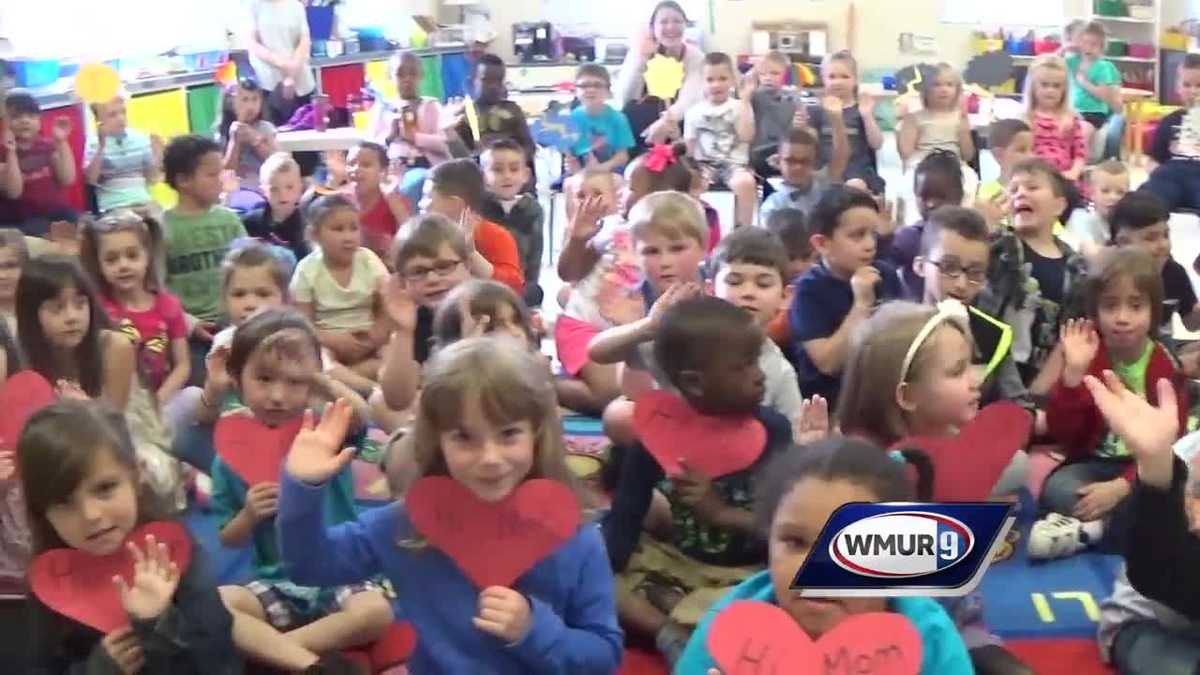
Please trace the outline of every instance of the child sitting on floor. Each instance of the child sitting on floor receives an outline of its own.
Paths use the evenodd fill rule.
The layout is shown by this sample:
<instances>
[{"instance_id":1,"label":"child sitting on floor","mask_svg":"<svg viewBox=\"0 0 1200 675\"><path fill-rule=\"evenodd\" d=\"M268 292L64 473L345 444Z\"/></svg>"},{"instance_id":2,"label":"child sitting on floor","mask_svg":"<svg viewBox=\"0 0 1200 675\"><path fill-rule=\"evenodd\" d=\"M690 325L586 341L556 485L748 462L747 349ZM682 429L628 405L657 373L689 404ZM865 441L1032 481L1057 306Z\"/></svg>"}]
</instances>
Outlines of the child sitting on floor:
<instances>
[{"instance_id":1,"label":"child sitting on floor","mask_svg":"<svg viewBox=\"0 0 1200 675\"><path fill-rule=\"evenodd\" d=\"M1161 271L1151 256L1139 248L1128 247L1106 253L1089 283L1088 319L1068 321L1062 330L1063 371L1051 393L1047 409L1048 430L1069 460L1047 477L1039 498L1048 515L1033 525L1028 546L1029 558L1042 559L1070 556L1089 546L1101 543L1116 550L1123 550L1128 508L1127 501L1137 469L1125 442L1110 430L1083 384L1084 376L1098 376L1106 370L1114 371L1128 389L1157 405L1154 383L1164 378L1176 384L1181 429L1187 427L1187 392L1179 378L1177 362L1156 339L1163 299Z\"/></svg>"},{"instance_id":2,"label":"child sitting on floor","mask_svg":"<svg viewBox=\"0 0 1200 675\"><path fill-rule=\"evenodd\" d=\"M680 474L669 476L640 442L630 446L623 459L612 508L602 524L609 555L617 577L617 609L628 631L654 638L658 648L673 666L694 627L717 597L763 567L767 560L749 507L765 462L788 448L792 440L791 424L775 412L760 407L765 385L758 363L764 337L750 314L718 298L701 297L684 300L664 312L654 344L655 358L695 415L754 415L767 430L763 453L747 468L721 476L707 476L689 467ZM671 504L672 523L670 540L658 540L643 531L643 521L648 512L656 484Z\"/></svg>"}]
</instances>

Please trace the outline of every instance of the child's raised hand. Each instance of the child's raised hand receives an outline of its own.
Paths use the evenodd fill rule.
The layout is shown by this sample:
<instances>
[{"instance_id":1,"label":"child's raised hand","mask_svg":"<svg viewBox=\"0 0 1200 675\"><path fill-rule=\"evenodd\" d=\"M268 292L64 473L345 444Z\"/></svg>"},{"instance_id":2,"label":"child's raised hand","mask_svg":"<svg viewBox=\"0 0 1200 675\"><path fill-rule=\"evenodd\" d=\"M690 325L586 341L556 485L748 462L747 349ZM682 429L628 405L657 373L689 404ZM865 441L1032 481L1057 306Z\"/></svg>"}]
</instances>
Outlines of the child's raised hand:
<instances>
[{"instance_id":1,"label":"child's raised hand","mask_svg":"<svg viewBox=\"0 0 1200 675\"><path fill-rule=\"evenodd\" d=\"M1171 483L1174 457L1172 446L1179 432L1178 411L1175 390L1170 380L1163 378L1156 383L1158 405L1154 406L1137 394L1129 391L1113 372L1106 370L1103 374L1103 381L1093 376L1086 376L1083 381L1110 429L1121 438L1138 463L1140 481L1164 489Z\"/></svg>"},{"instance_id":2,"label":"child's raised hand","mask_svg":"<svg viewBox=\"0 0 1200 675\"><path fill-rule=\"evenodd\" d=\"M975 209L980 212L989 228L994 231L1009 214L1009 207L1008 196L1003 190L996 193L989 198L978 197L975 202Z\"/></svg>"},{"instance_id":3,"label":"child's raised hand","mask_svg":"<svg viewBox=\"0 0 1200 675\"><path fill-rule=\"evenodd\" d=\"M1071 319L1066 322L1060 332L1065 364L1063 374L1064 383L1068 386L1078 386L1087 372L1100 347L1100 339L1092 322L1087 319Z\"/></svg>"},{"instance_id":4,"label":"child's raised hand","mask_svg":"<svg viewBox=\"0 0 1200 675\"><path fill-rule=\"evenodd\" d=\"M672 285L657 298L650 309L648 317L653 327L658 327L665 312L672 306L683 300L698 296L702 293L699 284L692 282Z\"/></svg>"},{"instance_id":5,"label":"child's raised hand","mask_svg":"<svg viewBox=\"0 0 1200 675\"><path fill-rule=\"evenodd\" d=\"M16 468L15 456L12 451L0 451L0 480L8 480L14 476Z\"/></svg>"},{"instance_id":6,"label":"child's raised hand","mask_svg":"<svg viewBox=\"0 0 1200 675\"><path fill-rule=\"evenodd\" d=\"M245 509L256 524L275 516L278 510L279 484L275 482L265 482L254 485L247 490L245 502Z\"/></svg>"},{"instance_id":7,"label":"child's raised hand","mask_svg":"<svg viewBox=\"0 0 1200 675\"><path fill-rule=\"evenodd\" d=\"M1131 490L1130 484L1123 476L1109 481L1102 481L1088 484L1077 489L1076 494L1080 497L1075 506L1073 515L1082 521L1087 522L1100 519L1109 513L1122 499L1130 494Z\"/></svg>"},{"instance_id":8,"label":"child's raised hand","mask_svg":"<svg viewBox=\"0 0 1200 675\"><path fill-rule=\"evenodd\" d=\"M344 399L339 399L326 408L319 424L314 427L312 411L305 411L302 427L292 444L286 460L286 469L293 477L310 484L321 484L335 475L353 459L354 448L342 448L353 414L350 404Z\"/></svg>"},{"instance_id":9,"label":"child's raised hand","mask_svg":"<svg viewBox=\"0 0 1200 675\"><path fill-rule=\"evenodd\" d=\"M826 438L830 431L830 423L828 411L828 403L823 397L816 395L802 402L800 412L794 423L794 439L796 444L801 445L817 442Z\"/></svg>"},{"instance_id":10,"label":"child's raised hand","mask_svg":"<svg viewBox=\"0 0 1200 675\"><path fill-rule=\"evenodd\" d=\"M161 135L155 134L150 134L150 143L153 156L161 159L165 147L165 143Z\"/></svg>"},{"instance_id":11,"label":"child's raised hand","mask_svg":"<svg viewBox=\"0 0 1200 675\"><path fill-rule=\"evenodd\" d=\"M222 393L229 391L232 386L232 379L229 374L227 367L230 351L230 346L219 346L209 351L205 359L206 371L206 382L210 383L213 390Z\"/></svg>"},{"instance_id":12,"label":"child's raised hand","mask_svg":"<svg viewBox=\"0 0 1200 675\"><path fill-rule=\"evenodd\" d=\"M144 652L137 635L131 627L127 626L115 630L105 635L101 642L102 647L116 665L120 673L127 675L135 675L141 671L145 664Z\"/></svg>"},{"instance_id":13,"label":"child's raised hand","mask_svg":"<svg viewBox=\"0 0 1200 675\"><path fill-rule=\"evenodd\" d=\"M54 122L52 128L52 136L55 141L60 142L67 142L73 127L71 120L66 117L58 117Z\"/></svg>"},{"instance_id":14,"label":"child's raised hand","mask_svg":"<svg viewBox=\"0 0 1200 675\"><path fill-rule=\"evenodd\" d=\"M840 118L843 110L843 103L841 99L835 96L824 96L821 100L821 105L828 119Z\"/></svg>"},{"instance_id":15,"label":"child's raised hand","mask_svg":"<svg viewBox=\"0 0 1200 675\"><path fill-rule=\"evenodd\" d=\"M121 576L114 576L113 581L119 592L122 605L132 619L146 621L157 619L170 603L180 580L180 569L170 558L166 544L158 543L153 535L145 538L144 554L133 541L125 545L135 561L132 585L128 584Z\"/></svg>"},{"instance_id":16,"label":"child's raised hand","mask_svg":"<svg viewBox=\"0 0 1200 675\"><path fill-rule=\"evenodd\" d=\"M381 280L378 290L384 312L394 325L397 331L412 333L416 330L418 307L408 290L400 274L392 274Z\"/></svg>"},{"instance_id":17,"label":"child's raised hand","mask_svg":"<svg viewBox=\"0 0 1200 675\"><path fill-rule=\"evenodd\" d=\"M460 333L463 338L473 338L485 336L489 331L491 326L490 322L491 320L490 316L484 314L477 317L472 314L469 300L464 297L459 304L460 322Z\"/></svg>"},{"instance_id":18,"label":"child's raised hand","mask_svg":"<svg viewBox=\"0 0 1200 675\"><path fill-rule=\"evenodd\" d=\"M491 586L480 592L478 613L473 619L474 625L480 630L504 641L508 644L514 644L522 640L530 628L531 620L531 608L528 599L518 591L503 586Z\"/></svg>"},{"instance_id":19,"label":"child's raised hand","mask_svg":"<svg viewBox=\"0 0 1200 675\"><path fill-rule=\"evenodd\" d=\"M225 170L220 173L221 189L222 193L227 195L237 191L240 187L240 182L234 170Z\"/></svg>"},{"instance_id":20,"label":"child's raised hand","mask_svg":"<svg viewBox=\"0 0 1200 675\"><path fill-rule=\"evenodd\" d=\"M608 206L604 197L599 195L585 197L577 207L574 219L571 224L571 238L581 242L590 241L599 231L601 227L601 220L607 215Z\"/></svg>"},{"instance_id":21,"label":"child's raised hand","mask_svg":"<svg viewBox=\"0 0 1200 675\"><path fill-rule=\"evenodd\" d=\"M809 126L809 119L807 109L807 107L803 105L797 105L792 121L792 128L805 128Z\"/></svg>"},{"instance_id":22,"label":"child's raised hand","mask_svg":"<svg viewBox=\"0 0 1200 675\"><path fill-rule=\"evenodd\" d=\"M459 220L459 227L465 241L468 251L473 252L477 252L475 240L477 229L482 219L471 209L467 208L463 212Z\"/></svg>"},{"instance_id":23,"label":"child's raised hand","mask_svg":"<svg viewBox=\"0 0 1200 675\"><path fill-rule=\"evenodd\" d=\"M875 97L864 91L860 91L858 95L858 110L863 118L873 117L876 104Z\"/></svg>"},{"instance_id":24,"label":"child's raised hand","mask_svg":"<svg viewBox=\"0 0 1200 675\"><path fill-rule=\"evenodd\" d=\"M749 101L759 86L757 70L757 66L754 66L742 76L738 88L738 98L744 101Z\"/></svg>"}]
</instances>

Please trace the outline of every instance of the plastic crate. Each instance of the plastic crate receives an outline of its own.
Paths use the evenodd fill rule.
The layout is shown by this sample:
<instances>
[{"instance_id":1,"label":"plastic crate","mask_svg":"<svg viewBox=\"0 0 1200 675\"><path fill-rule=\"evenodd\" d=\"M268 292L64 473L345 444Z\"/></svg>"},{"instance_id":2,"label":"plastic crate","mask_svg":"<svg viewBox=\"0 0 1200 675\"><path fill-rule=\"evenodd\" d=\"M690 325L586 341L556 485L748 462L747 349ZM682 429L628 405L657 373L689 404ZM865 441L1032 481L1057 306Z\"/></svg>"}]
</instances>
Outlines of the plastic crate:
<instances>
[{"instance_id":1,"label":"plastic crate","mask_svg":"<svg viewBox=\"0 0 1200 675\"><path fill-rule=\"evenodd\" d=\"M1145 43L1131 43L1128 47L1128 55L1137 58L1154 58L1156 55L1156 49L1153 44Z\"/></svg>"},{"instance_id":2,"label":"plastic crate","mask_svg":"<svg viewBox=\"0 0 1200 675\"><path fill-rule=\"evenodd\" d=\"M320 40L328 40L331 38L334 19L334 6L327 6L311 7L306 7L306 15L311 39L315 41Z\"/></svg>"},{"instance_id":3,"label":"plastic crate","mask_svg":"<svg viewBox=\"0 0 1200 675\"><path fill-rule=\"evenodd\" d=\"M1128 43L1122 40L1116 39L1110 39L1107 44L1105 50L1105 55L1119 57L1128 55Z\"/></svg>"},{"instance_id":4,"label":"plastic crate","mask_svg":"<svg viewBox=\"0 0 1200 675\"><path fill-rule=\"evenodd\" d=\"M56 59L46 59L44 60L15 60L10 63L15 71L16 86L26 88L37 88L53 84L60 78L60 61Z\"/></svg>"}]
</instances>

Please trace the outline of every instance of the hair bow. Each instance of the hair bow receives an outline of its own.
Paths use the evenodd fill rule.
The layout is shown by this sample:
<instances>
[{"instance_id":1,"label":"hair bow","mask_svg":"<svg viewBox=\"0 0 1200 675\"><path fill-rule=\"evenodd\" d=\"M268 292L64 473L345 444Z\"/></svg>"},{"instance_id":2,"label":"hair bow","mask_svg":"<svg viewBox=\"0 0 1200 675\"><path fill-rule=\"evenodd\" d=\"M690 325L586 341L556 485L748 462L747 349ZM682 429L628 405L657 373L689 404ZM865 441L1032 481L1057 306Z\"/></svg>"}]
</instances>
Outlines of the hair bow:
<instances>
[{"instance_id":1,"label":"hair bow","mask_svg":"<svg viewBox=\"0 0 1200 675\"><path fill-rule=\"evenodd\" d=\"M657 144L648 151L644 163L647 169L654 173L660 173L677 161L674 150L670 144Z\"/></svg>"},{"instance_id":2,"label":"hair bow","mask_svg":"<svg viewBox=\"0 0 1200 675\"><path fill-rule=\"evenodd\" d=\"M945 322L953 322L969 333L969 315L966 306L956 299L948 298L936 304L936 313L927 320L915 337L908 349L902 364L901 373L901 382L905 381L916 355L920 348L938 326Z\"/></svg>"}]
</instances>

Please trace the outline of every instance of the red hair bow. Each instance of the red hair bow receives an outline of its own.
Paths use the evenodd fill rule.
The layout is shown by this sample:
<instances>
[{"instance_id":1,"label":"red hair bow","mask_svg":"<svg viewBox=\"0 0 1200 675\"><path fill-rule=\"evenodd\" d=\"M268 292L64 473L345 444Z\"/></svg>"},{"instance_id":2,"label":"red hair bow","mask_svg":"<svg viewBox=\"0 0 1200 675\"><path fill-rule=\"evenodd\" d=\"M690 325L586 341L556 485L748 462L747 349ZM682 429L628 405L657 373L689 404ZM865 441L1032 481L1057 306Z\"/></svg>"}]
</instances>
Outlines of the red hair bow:
<instances>
[{"instance_id":1,"label":"red hair bow","mask_svg":"<svg viewBox=\"0 0 1200 675\"><path fill-rule=\"evenodd\" d=\"M666 144L659 144L654 146L648 151L644 164L652 173L660 173L677 161L672 145Z\"/></svg>"}]
</instances>

